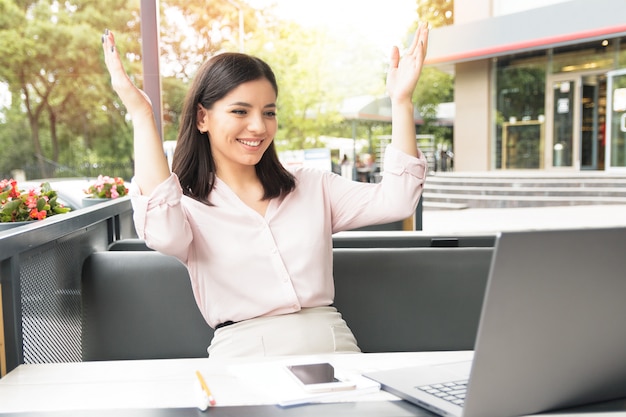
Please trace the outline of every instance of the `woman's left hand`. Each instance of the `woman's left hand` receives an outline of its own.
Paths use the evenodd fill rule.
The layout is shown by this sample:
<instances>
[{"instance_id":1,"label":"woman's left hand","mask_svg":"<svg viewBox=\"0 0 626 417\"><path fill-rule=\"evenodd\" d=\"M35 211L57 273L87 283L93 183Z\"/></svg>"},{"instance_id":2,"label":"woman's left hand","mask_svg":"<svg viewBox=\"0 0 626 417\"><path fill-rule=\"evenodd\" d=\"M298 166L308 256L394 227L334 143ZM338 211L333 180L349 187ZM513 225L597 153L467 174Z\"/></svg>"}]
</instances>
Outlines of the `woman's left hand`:
<instances>
[{"instance_id":1,"label":"woman's left hand","mask_svg":"<svg viewBox=\"0 0 626 417\"><path fill-rule=\"evenodd\" d=\"M390 66L387 77L387 92L393 102L403 101L407 99L411 100L422 70L427 51L429 29L426 23L420 22L416 31L412 42L405 54L401 58L398 47L394 46L392 50L390 61Z\"/></svg>"}]
</instances>

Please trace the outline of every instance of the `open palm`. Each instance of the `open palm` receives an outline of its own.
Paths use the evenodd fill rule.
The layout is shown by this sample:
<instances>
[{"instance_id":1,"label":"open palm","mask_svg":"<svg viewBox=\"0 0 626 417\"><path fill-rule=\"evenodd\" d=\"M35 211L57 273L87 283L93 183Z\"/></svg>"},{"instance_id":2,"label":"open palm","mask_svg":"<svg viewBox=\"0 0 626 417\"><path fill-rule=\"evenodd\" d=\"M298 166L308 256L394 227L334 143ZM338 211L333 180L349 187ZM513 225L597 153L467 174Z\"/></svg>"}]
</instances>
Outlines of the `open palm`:
<instances>
[{"instance_id":1,"label":"open palm","mask_svg":"<svg viewBox=\"0 0 626 417\"><path fill-rule=\"evenodd\" d=\"M410 99L419 79L423 66L427 50L428 40L428 27L425 23L420 23L410 46L404 56L400 57L400 53L398 48L394 46L392 50L390 61L390 66L387 77L387 93L393 101L402 100L407 98Z\"/></svg>"}]
</instances>

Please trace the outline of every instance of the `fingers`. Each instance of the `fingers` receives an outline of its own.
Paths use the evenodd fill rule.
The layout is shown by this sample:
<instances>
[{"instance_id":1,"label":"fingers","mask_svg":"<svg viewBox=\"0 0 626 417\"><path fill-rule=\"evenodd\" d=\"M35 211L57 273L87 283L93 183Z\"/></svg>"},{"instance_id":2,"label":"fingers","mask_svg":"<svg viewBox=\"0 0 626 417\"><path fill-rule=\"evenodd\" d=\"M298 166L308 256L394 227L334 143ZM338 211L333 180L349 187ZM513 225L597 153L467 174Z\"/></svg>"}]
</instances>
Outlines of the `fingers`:
<instances>
[{"instance_id":1,"label":"fingers","mask_svg":"<svg viewBox=\"0 0 626 417\"><path fill-rule=\"evenodd\" d=\"M387 77L387 88L388 94L398 100L410 99L418 81L424 64L428 43L428 37L429 29L426 23L420 22L413 38L407 50L401 57L397 48L393 48L390 64L390 70Z\"/></svg>"},{"instance_id":2,"label":"fingers","mask_svg":"<svg viewBox=\"0 0 626 417\"><path fill-rule=\"evenodd\" d=\"M106 30L102 36L102 42L105 52L114 52L115 48L114 36L112 32L108 29L104 29Z\"/></svg>"},{"instance_id":3,"label":"fingers","mask_svg":"<svg viewBox=\"0 0 626 417\"><path fill-rule=\"evenodd\" d=\"M422 22L418 22L418 27L415 33L412 41L407 51L407 55L414 55L419 43L420 34L423 24Z\"/></svg>"},{"instance_id":4,"label":"fingers","mask_svg":"<svg viewBox=\"0 0 626 417\"><path fill-rule=\"evenodd\" d=\"M425 23L421 22L418 28L419 46L422 58L423 60L426 56L428 47L429 29L429 25Z\"/></svg>"},{"instance_id":5,"label":"fingers","mask_svg":"<svg viewBox=\"0 0 626 417\"><path fill-rule=\"evenodd\" d=\"M393 45L392 50L390 56L390 68L397 68L400 60L400 53L398 47L394 46Z\"/></svg>"},{"instance_id":6,"label":"fingers","mask_svg":"<svg viewBox=\"0 0 626 417\"><path fill-rule=\"evenodd\" d=\"M132 90L134 86L131 81L126 72L115 44L115 39L113 33L109 30L107 28L101 38L103 48L105 64L111 78L111 83L114 89L123 100L127 98L128 92Z\"/></svg>"},{"instance_id":7,"label":"fingers","mask_svg":"<svg viewBox=\"0 0 626 417\"><path fill-rule=\"evenodd\" d=\"M407 54L412 56L417 59L424 60L427 52L429 28L427 23L423 22L420 22L416 31L412 42Z\"/></svg>"},{"instance_id":8,"label":"fingers","mask_svg":"<svg viewBox=\"0 0 626 417\"><path fill-rule=\"evenodd\" d=\"M119 58L119 54L117 54L114 34L109 29L105 29L105 31L101 38L102 39L102 43L105 61L105 63L110 72L114 69L117 69L118 66L121 67L121 62Z\"/></svg>"},{"instance_id":9,"label":"fingers","mask_svg":"<svg viewBox=\"0 0 626 417\"><path fill-rule=\"evenodd\" d=\"M112 76L119 75L119 73L124 71L119 55L116 49L114 33L107 29L105 31L101 38L102 42L105 63L109 72Z\"/></svg>"}]
</instances>

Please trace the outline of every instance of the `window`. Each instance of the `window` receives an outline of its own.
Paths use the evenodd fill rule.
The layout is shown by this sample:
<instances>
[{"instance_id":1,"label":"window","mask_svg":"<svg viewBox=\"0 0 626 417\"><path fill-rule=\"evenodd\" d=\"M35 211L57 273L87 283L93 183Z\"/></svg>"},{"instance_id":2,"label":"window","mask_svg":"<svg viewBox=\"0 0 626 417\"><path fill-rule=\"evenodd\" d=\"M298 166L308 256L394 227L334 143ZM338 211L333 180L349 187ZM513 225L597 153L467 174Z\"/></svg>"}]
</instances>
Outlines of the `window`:
<instances>
[{"instance_id":1,"label":"window","mask_svg":"<svg viewBox=\"0 0 626 417\"><path fill-rule=\"evenodd\" d=\"M494 149L495 154L496 168L504 169L525 168L539 168L543 142L541 125L543 124L545 111L545 82L547 62L545 51L538 53L512 56L498 60L496 67L496 88L495 105L496 141ZM525 124L525 128L517 127ZM503 152L503 145L507 147Z\"/></svg>"}]
</instances>

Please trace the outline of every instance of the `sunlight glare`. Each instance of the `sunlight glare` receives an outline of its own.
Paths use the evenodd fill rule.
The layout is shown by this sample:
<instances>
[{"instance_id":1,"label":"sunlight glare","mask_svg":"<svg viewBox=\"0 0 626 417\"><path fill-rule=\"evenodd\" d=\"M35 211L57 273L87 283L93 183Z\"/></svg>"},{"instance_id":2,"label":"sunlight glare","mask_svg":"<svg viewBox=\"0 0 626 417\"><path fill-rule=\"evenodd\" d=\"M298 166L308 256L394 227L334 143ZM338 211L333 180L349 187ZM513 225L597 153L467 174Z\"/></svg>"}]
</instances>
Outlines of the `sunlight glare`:
<instances>
[{"instance_id":1,"label":"sunlight glare","mask_svg":"<svg viewBox=\"0 0 626 417\"><path fill-rule=\"evenodd\" d=\"M362 36L372 43L374 47L379 48L386 53L393 45L402 46L406 41L407 33L411 27L418 19L415 0L387 0L381 4L374 4L360 0L317 0L313 1L299 0L247 0L248 4L255 8L262 8L272 4L276 4L275 11L278 17L292 20L306 27L321 27L328 31L331 36L348 37Z\"/></svg>"}]
</instances>

